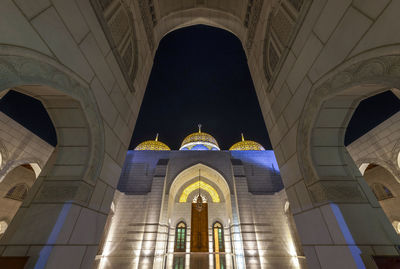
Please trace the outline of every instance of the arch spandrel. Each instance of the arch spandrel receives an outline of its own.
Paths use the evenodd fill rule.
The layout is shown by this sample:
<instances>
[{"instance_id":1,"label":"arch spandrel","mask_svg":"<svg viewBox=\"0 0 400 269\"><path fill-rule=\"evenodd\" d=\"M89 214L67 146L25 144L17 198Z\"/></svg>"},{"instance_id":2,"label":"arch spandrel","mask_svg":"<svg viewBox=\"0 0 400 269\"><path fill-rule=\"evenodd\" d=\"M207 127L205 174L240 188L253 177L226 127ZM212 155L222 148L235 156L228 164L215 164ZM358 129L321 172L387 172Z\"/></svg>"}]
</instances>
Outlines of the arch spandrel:
<instances>
[{"instance_id":1,"label":"arch spandrel","mask_svg":"<svg viewBox=\"0 0 400 269\"><path fill-rule=\"evenodd\" d=\"M243 45L246 37L246 31L247 29L243 26L243 22L237 17L229 13L224 11L206 8L192 8L194 9L183 10L174 12L167 15L161 18L158 23L154 29L154 31L156 38L156 44L159 44L160 41L164 36L173 31L185 27L202 24L222 29L230 32L240 39Z\"/></svg>"},{"instance_id":2,"label":"arch spandrel","mask_svg":"<svg viewBox=\"0 0 400 269\"><path fill-rule=\"evenodd\" d=\"M201 164L212 169L214 171L215 171L214 175L222 177L229 187L231 195L233 192L233 172L231 168L231 156L229 152L218 151L218 154L213 154L216 152L210 151L205 152L199 151L192 151L194 152L187 151L184 156L180 154L172 155L170 160L168 164L168 171L166 177L166 193L168 194L173 183L180 173L191 167L195 165ZM208 176L214 177L212 173ZM198 177L198 170L196 175Z\"/></svg>"}]
</instances>

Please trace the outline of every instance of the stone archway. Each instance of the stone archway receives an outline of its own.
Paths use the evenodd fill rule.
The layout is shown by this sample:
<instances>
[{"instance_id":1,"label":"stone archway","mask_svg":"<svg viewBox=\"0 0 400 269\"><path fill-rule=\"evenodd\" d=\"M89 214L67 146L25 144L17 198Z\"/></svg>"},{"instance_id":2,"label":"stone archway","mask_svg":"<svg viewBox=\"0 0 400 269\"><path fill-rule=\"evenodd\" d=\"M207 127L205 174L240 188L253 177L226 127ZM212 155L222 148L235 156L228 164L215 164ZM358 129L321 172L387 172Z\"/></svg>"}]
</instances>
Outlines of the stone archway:
<instances>
[{"instance_id":1,"label":"stone archway","mask_svg":"<svg viewBox=\"0 0 400 269\"><path fill-rule=\"evenodd\" d=\"M0 243L6 250L16 244L23 246L17 256L30 256L27 268L56 266L59 254L73 262L72 267L77 268L83 259L94 260L95 252L108 213L100 212L101 203L94 200L104 153L104 142L102 122L96 103L87 84L70 71L53 60L42 55L16 47L0 46L0 68L1 72L0 85L1 90L18 87L16 90L40 100L48 113L56 129L58 143L48 162L44 166L42 172L8 228ZM79 258L75 255L76 251L89 253ZM92 228L89 233L86 228L88 223L92 223ZM31 245L37 246L29 251ZM65 247L71 250L65 252Z\"/></svg>"},{"instance_id":2,"label":"stone archway","mask_svg":"<svg viewBox=\"0 0 400 269\"><path fill-rule=\"evenodd\" d=\"M15 168L23 164L30 164L34 170L35 172L36 177L38 177L39 176L41 171L45 164L36 158L25 158L21 159L8 162L0 171L0 183L1 183L9 172ZM33 168L32 164L36 165Z\"/></svg>"},{"instance_id":3,"label":"stone archway","mask_svg":"<svg viewBox=\"0 0 400 269\"><path fill-rule=\"evenodd\" d=\"M229 197L230 193L230 189L228 184L224 178L219 172L212 168L202 163L198 163L190 166L178 174L173 181L169 189L169 193L171 197L175 197L178 193L179 189L187 182L198 176L200 170L203 177L207 178L212 180L214 184L216 184L222 192L223 197Z\"/></svg>"},{"instance_id":4,"label":"stone archway","mask_svg":"<svg viewBox=\"0 0 400 269\"><path fill-rule=\"evenodd\" d=\"M400 208L397 206L400 202L400 184L390 171L384 167L380 165L375 163L371 163L364 173L363 177L367 183L371 188L379 203L391 223L395 221L400 220ZM374 185L378 186L380 188L374 188Z\"/></svg>"},{"instance_id":5,"label":"stone archway","mask_svg":"<svg viewBox=\"0 0 400 269\"><path fill-rule=\"evenodd\" d=\"M311 92L309 96L299 124L297 139L299 166L302 172L302 197L296 198L290 194L296 206L294 215L303 245L307 244L304 251L309 258L312 251L319 251L321 256L322 251L339 251L344 258L347 254L347 265L351 268L361 268L358 266L373 266L372 255L382 255L390 253L396 253L396 246L400 241L383 212L354 162L351 158L344 145L344 138L346 127L358 103L363 99L394 87L398 87L400 82L399 75L400 56L392 55L363 60L357 63L345 63L324 82L320 82ZM358 245L370 245L372 250L375 246L388 245L388 252L376 252L359 248ZM319 233L313 240L308 232L315 228L319 225ZM309 223L308 227L303 226L314 213L313 223ZM340 249L339 244L344 244L348 246L348 250ZM325 245L324 250L320 249L319 245Z\"/></svg>"},{"instance_id":6,"label":"stone archway","mask_svg":"<svg viewBox=\"0 0 400 269\"><path fill-rule=\"evenodd\" d=\"M5 220L9 225L25 198L30 189L36 180L36 175L33 169L30 164L24 163L15 166L11 169L0 183L0 202L1 206L0 211L0 220Z\"/></svg>"}]
</instances>

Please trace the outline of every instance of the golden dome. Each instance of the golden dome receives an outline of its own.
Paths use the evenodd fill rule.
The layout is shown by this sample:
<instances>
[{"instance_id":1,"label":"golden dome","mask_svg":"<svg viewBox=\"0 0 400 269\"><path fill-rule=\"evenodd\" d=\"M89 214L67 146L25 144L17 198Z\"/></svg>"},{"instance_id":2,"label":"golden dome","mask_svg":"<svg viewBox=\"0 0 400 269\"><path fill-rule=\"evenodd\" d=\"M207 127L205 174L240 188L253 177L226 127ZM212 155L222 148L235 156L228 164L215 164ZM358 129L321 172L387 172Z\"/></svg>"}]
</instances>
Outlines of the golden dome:
<instances>
[{"instance_id":1,"label":"golden dome","mask_svg":"<svg viewBox=\"0 0 400 269\"><path fill-rule=\"evenodd\" d=\"M180 150L220 150L217 142L216 139L209 134L201 131L201 126L199 123L199 131L195 133L193 133L187 136L183 141Z\"/></svg>"},{"instance_id":2,"label":"golden dome","mask_svg":"<svg viewBox=\"0 0 400 269\"><path fill-rule=\"evenodd\" d=\"M242 135L242 141L236 143L228 150L235 151L253 150L256 151L262 151L266 150L263 148L263 146L256 142L249 140L245 140L243 134Z\"/></svg>"},{"instance_id":3,"label":"golden dome","mask_svg":"<svg viewBox=\"0 0 400 269\"><path fill-rule=\"evenodd\" d=\"M169 151L170 149L167 145L159 141L158 140L158 133L155 140L151 140L145 141L139 144L134 150L154 150L165 151Z\"/></svg>"}]
</instances>

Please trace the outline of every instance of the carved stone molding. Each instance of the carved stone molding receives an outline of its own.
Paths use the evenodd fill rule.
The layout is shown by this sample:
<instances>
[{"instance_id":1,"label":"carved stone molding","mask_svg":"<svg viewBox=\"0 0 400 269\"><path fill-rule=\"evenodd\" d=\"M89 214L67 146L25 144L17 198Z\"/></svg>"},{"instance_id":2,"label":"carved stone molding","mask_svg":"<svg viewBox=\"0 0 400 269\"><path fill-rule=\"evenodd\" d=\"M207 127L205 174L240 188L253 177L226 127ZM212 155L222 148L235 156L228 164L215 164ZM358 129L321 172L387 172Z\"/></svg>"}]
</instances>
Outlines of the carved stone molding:
<instances>
[{"instance_id":1,"label":"carved stone molding","mask_svg":"<svg viewBox=\"0 0 400 269\"><path fill-rule=\"evenodd\" d=\"M368 201L365 195L361 189L357 181L326 181L322 180L312 185L308 186L313 202L318 203L322 203L328 201L334 202L357 203L363 203Z\"/></svg>"},{"instance_id":2,"label":"carved stone molding","mask_svg":"<svg viewBox=\"0 0 400 269\"><path fill-rule=\"evenodd\" d=\"M36 197L35 202L58 202L73 201L82 203L86 204L89 203L90 196L93 188L86 183L82 181L63 181L59 182L55 181L44 181Z\"/></svg>"},{"instance_id":3,"label":"carved stone molding","mask_svg":"<svg viewBox=\"0 0 400 269\"><path fill-rule=\"evenodd\" d=\"M104 154L104 135L103 122L92 92L84 82L70 70L59 64L52 59L31 51L25 49L7 46L0 46L0 91L17 86L26 85L45 85L64 93L67 96L79 101L83 113L86 117L90 135L89 154L85 169L84 175L82 179L94 186L101 171Z\"/></svg>"},{"instance_id":4,"label":"carved stone molding","mask_svg":"<svg viewBox=\"0 0 400 269\"><path fill-rule=\"evenodd\" d=\"M357 85L368 85L375 84L380 85L384 88L400 87L400 55L390 55L388 56L383 56L370 59L359 62L342 69L339 67L332 73L328 79L317 87L311 90L310 94L305 104L304 110L301 114L297 136L297 151L299 154L299 163L306 185L310 186L316 182L321 183L320 176L314 167L315 165L312 156L312 152L311 139L316 119L320 112L323 102L335 96L346 92L346 90ZM354 98L360 98L368 94L368 91L359 96L355 95ZM321 197L321 194L311 194L314 196ZM325 188L319 187L318 193ZM339 141L345 141L342 138L338 137ZM344 132L340 135L344 136Z\"/></svg>"},{"instance_id":5,"label":"carved stone molding","mask_svg":"<svg viewBox=\"0 0 400 269\"><path fill-rule=\"evenodd\" d=\"M143 21L148 43L151 50L152 51L153 51L155 46L154 35L153 29L157 23L157 19L155 13L153 0L139 0L139 5L141 13L141 16Z\"/></svg>"},{"instance_id":6,"label":"carved stone molding","mask_svg":"<svg viewBox=\"0 0 400 269\"><path fill-rule=\"evenodd\" d=\"M132 13L128 5L123 0L90 0L92 6L110 46L128 86L133 93L134 91L134 82L136 78L138 67L138 47L135 26Z\"/></svg>"},{"instance_id":7,"label":"carved stone molding","mask_svg":"<svg viewBox=\"0 0 400 269\"><path fill-rule=\"evenodd\" d=\"M271 90L277 76L286 58L304 19L313 1L311 0L281 0L278 5L271 10L268 16L267 26L265 32L263 51L263 57L264 75L269 84L268 87L268 91Z\"/></svg>"},{"instance_id":8,"label":"carved stone molding","mask_svg":"<svg viewBox=\"0 0 400 269\"><path fill-rule=\"evenodd\" d=\"M256 30L259 20L261 11L263 4L263 0L249 0L246 13L245 18L243 23L246 28L248 28L246 43L246 46L247 50L251 50L252 45Z\"/></svg>"}]
</instances>

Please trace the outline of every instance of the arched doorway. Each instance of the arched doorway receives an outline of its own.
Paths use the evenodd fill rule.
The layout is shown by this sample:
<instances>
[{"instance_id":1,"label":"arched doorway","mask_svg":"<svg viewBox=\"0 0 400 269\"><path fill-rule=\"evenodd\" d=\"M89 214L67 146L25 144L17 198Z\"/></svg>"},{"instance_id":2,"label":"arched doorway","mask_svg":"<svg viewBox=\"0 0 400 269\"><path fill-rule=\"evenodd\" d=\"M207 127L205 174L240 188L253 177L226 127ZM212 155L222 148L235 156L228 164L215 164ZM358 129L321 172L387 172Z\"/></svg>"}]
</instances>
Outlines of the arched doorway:
<instances>
[{"instance_id":1,"label":"arched doorway","mask_svg":"<svg viewBox=\"0 0 400 269\"><path fill-rule=\"evenodd\" d=\"M230 196L230 189L224 177L217 171L206 165L200 163L191 166L178 174L173 181L170 188L169 193L167 217L172 224L185 222L191 224L187 229L191 231L186 236L186 253L184 262L182 264L182 259L183 255L179 253L174 253L176 249L171 243L167 247L168 253L173 255L167 255L166 265L171 266L178 263L186 266L176 268L233 268L233 259L231 255L224 255L227 253L232 253L232 240L230 232L224 233L224 227L228 227L232 220L233 215ZM171 236L170 242L176 242L177 234ZM218 237L216 239L213 232L217 232ZM171 239L175 236L175 241Z\"/></svg>"}]
</instances>

